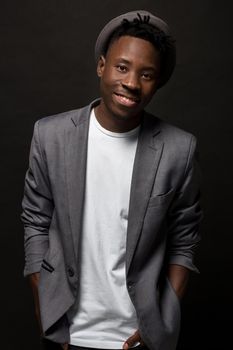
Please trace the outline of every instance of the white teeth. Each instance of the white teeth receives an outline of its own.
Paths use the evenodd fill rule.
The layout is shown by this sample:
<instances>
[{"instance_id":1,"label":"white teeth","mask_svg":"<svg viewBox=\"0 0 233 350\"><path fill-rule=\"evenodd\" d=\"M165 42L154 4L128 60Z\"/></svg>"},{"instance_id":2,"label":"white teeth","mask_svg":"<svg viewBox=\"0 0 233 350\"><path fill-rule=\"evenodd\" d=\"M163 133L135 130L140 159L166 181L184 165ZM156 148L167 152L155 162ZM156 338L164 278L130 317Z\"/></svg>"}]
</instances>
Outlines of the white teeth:
<instances>
[{"instance_id":1,"label":"white teeth","mask_svg":"<svg viewBox=\"0 0 233 350\"><path fill-rule=\"evenodd\" d=\"M116 94L116 95L118 102L119 102L124 105L129 106L135 106L137 102L135 99L131 98L118 94Z\"/></svg>"},{"instance_id":2,"label":"white teeth","mask_svg":"<svg viewBox=\"0 0 233 350\"><path fill-rule=\"evenodd\" d=\"M135 102L135 100L131 98L126 97L121 95L118 95L122 98L121 99L126 101L127 103L127 101L134 102Z\"/></svg>"},{"instance_id":3,"label":"white teeth","mask_svg":"<svg viewBox=\"0 0 233 350\"><path fill-rule=\"evenodd\" d=\"M122 96L122 99L126 101L133 101L133 100L124 96Z\"/></svg>"}]
</instances>

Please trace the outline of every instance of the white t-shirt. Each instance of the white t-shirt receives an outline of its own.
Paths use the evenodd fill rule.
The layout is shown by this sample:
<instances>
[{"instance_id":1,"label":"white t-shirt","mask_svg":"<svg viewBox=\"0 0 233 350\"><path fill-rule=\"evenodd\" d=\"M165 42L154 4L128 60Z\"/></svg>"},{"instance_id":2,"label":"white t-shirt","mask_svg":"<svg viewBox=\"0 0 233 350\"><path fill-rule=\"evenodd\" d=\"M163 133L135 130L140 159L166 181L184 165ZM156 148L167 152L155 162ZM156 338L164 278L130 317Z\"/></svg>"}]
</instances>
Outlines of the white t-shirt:
<instances>
[{"instance_id":1,"label":"white t-shirt","mask_svg":"<svg viewBox=\"0 0 233 350\"><path fill-rule=\"evenodd\" d=\"M125 265L126 247L126 239L130 190L133 166L137 144L139 127L124 133L117 133L106 130L98 122L92 109L90 121L88 144L86 181L83 224L81 246L80 287L80 293L75 304L68 313L70 324L70 343L77 346L113 349L121 349L125 340L135 332L138 328L136 313L126 287Z\"/></svg>"}]
</instances>

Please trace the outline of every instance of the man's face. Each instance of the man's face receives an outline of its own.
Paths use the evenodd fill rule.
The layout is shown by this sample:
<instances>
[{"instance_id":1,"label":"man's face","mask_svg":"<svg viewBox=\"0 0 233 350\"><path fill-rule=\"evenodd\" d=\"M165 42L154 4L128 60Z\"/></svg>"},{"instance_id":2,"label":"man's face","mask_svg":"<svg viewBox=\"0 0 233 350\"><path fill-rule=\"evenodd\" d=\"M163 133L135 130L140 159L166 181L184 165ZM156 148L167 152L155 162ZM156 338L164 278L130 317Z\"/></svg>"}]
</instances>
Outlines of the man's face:
<instances>
[{"instance_id":1,"label":"man's face","mask_svg":"<svg viewBox=\"0 0 233 350\"><path fill-rule=\"evenodd\" d=\"M159 84L160 62L160 58L159 53L151 43L143 39L129 36L123 36L112 43L107 52L106 56L100 58L97 69L98 76L100 77L100 88L103 106L102 111L106 114L122 119L128 120L140 116L143 109L148 104L155 92Z\"/></svg>"}]
</instances>

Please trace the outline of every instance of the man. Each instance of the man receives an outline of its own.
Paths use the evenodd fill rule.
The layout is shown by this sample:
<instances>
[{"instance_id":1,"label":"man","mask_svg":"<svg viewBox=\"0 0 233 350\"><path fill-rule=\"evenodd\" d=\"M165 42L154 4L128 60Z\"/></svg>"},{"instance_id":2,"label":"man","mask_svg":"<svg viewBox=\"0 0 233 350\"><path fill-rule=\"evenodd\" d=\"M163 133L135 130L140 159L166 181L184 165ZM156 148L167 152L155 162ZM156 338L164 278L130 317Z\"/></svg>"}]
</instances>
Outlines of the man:
<instances>
[{"instance_id":1,"label":"man","mask_svg":"<svg viewBox=\"0 0 233 350\"><path fill-rule=\"evenodd\" d=\"M68 349L126 349L137 346L155 350L175 350L179 333L180 315L180 302L185 290L190 270L198 271L193 262L194 251L200 239L198 231L201 214L199 203L199 174L195 157L196 141L194 136L166 123L153 115L146 113L144 109L158 89L169 80L175 65L175 45L166 23L157 17L145 11L133 11L115 18L104 27L97 40L95 50L101 98L80 109L41 119L35 125L30 154L29 168L26 176L22 218L25 228L25 249L26 261L24 274L29 277L35 300L36 312L44 338L51 341L50 348L56 345Z\"/></svg>"}]
</instances>

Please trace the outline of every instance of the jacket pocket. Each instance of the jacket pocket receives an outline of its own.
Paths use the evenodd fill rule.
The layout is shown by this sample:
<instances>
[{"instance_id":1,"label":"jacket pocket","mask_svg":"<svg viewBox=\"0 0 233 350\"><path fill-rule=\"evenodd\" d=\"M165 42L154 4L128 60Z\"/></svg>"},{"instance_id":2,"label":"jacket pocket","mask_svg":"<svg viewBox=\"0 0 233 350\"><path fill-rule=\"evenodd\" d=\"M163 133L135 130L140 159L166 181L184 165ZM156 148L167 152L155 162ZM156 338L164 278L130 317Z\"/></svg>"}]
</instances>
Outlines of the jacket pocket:
<instances>
[{"instance_id":1,"label":"jacket pocket","mask_svg":"<svg viewBox=\"0 0 233 350\"><path fill-rule=\"evenodd\" d=\"M174 189L173 188L164 194L160 194L155 196L150 197L148 207L153 207L161 205L169 205L173 197L174 193Z\"/></svg>"}]
</instances>

